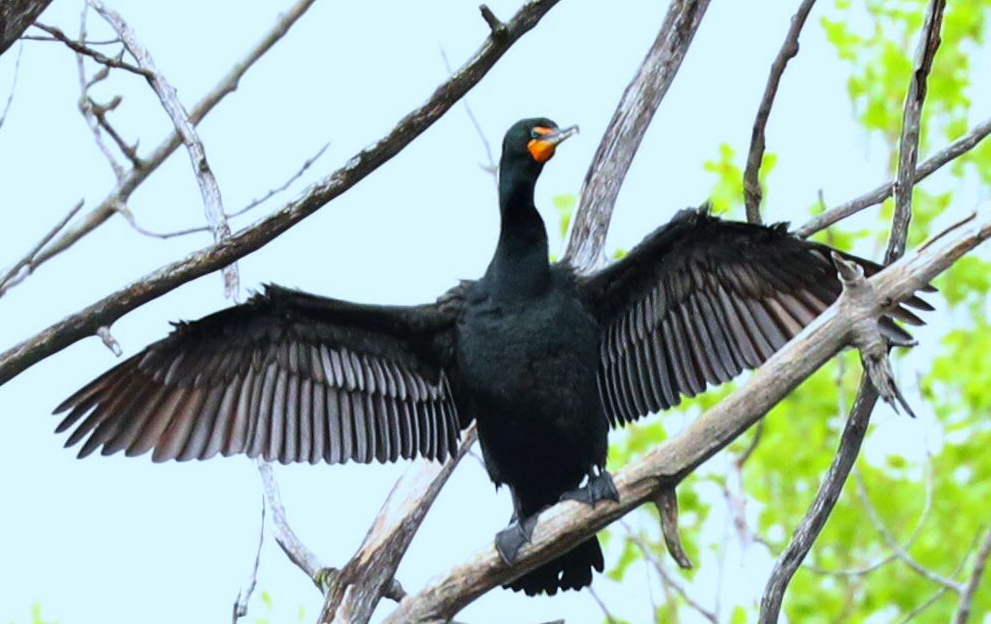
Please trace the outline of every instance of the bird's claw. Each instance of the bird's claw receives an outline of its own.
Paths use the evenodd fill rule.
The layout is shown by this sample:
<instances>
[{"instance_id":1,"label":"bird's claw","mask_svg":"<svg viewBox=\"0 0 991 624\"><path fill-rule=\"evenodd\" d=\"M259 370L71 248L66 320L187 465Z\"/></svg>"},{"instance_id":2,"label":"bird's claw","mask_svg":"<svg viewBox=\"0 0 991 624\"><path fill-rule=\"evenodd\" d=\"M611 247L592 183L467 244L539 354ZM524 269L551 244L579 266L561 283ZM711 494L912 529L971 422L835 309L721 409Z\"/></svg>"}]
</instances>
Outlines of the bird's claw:
<instances>
[{"instance_id":1,"label":"bird's claw","mask_svg":"<svg viewBox=\"0 0 991 624\"><path fill-rule=\"evenodd\" d=\"M561 495L560 500L573 500L590 505L594 508L597 502L604 500L611 500L615 502L619 502L619 494L612 477L608 471L603 470L599 475L590 477L586 486L574 489L566 492Z\"/></svg>"},{"instance_id":2,"label":"bird's claw","mask_svg":"<svg viewBox=\"0 0 991 624\"><path fill-rule=\"evenodd\" d=\"M518 552L523 545L530 542L537 520L538 514L533 514L520 521L515 521L495 535L495 546L500 556L507 565L512 565L517 559Z\"/></svg>"}]
</instances>

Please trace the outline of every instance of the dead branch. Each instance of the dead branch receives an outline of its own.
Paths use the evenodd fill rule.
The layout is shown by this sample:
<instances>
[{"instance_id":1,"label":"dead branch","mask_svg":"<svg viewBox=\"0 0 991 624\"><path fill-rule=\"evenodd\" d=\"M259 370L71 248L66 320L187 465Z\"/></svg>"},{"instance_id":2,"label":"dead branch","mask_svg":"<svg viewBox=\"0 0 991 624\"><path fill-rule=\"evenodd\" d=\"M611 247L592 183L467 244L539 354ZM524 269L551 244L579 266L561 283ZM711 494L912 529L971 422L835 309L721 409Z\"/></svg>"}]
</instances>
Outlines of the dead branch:
<instances>
[{"instance_id":1,"label":"dead branch","mask_svg":"<svg viewBox=\"0 0 991 624\"><path fill-rule=\"evenodd\" d=\"M128 312L191 280L216 270L260 248L347 190L398 153L438 119L489 71L500 57L522 36L536 25L559 0L533 0L522 7L507 24L507 35L503 38L488 37L477 52L454 75L439 86L425 103L408 114L380 140L356 154L341 168L310 187L305 193L259 223L238 232L231 237L161 268L116 292L69 316L0 355L0 385L39 361L92 334L97 327L109 324Z\"/></svg>"},{"instance_id":2,"label":"dead branch","mask_svg":"<svg viewBox=\"0 0 991 624\"><path fill-rule=\"evenodd\" d=\"M88 56L98 63L109 67L123 70L150 79L151 75L147 69L125 62L119 58L113 58L89 47L80 41L73 40L58 28L36 22L34 26L48 33L55 39L80 55ZM82 41L86 40L83 36Z\"/></svg>"},{"instance_id":3,"label":"dead branch","mask_svg":"<svg viewBox=\"0 0 991 624\"><path fill-rule=\"evenodd\" d=\"M173 131L149 156L142 160L142 167L131 169L106 197L77 223L39 252L34 261L35 268L67 249L91 232L124 207L131 194L182 144L178 133ZM193 108L190 114L190 121L197 125L227 95L236 90L240 80L248 70L283 37L316 0L297 0L295 4L281 16L260 41L252 47L242 60L235 64Z\"/></svg>"},{"instance_id":4,"label":"dead branch","mask_svg":"<svg viewBox=\"0 0 991 624\"><path fill-rule=\"evenodd\" d=\"M0 3L0 54L4 53L22 34L49 5L52 0L6 0Z\"/></svg>"},{"instance_id":5,"label":"dead branch","mask_svg":"<svg viewBox=\"0 0 991 624\"><path fill-rule=\"evenodd\" d=\"M48 244L82 208L84 203L81 199L75 206L66 213L56 224L22 259L18 261L0 277L0 297L10 288L21 281L36 268L36 257L43 247Z\"/></svg>"},{"instance_id":6,"label":"dead branch","mask_svg":"<svg viewBox=\"0 0 991 624\"><path fill-rule=\"evenodd\" d=\"M541 515L530 544L521 549L519 561L507 567L490 544L415 595L405 598L385 622L389 624L418 624L447 622L455 613L493 587L500 585L567 551L604 526L657 496L662 489L672 487L761 418L768 410L850 341L852 328L847 297L843 296L758 369L745 385L698 418L686 431L620 470L614 477L621 501L592 508L569 501L555 505ZM946 270L954 261L991 236L991 202L971 218L869 279L875 298L858 298L863 307L857 315L876 317L884 310L882 303L902 300Z\"/></svg>"},{"instance_id":7,"label":"dead branch","mask_svg":"<svg viewBox=\"0 0 991 624\"><path fill-rule=\"evenodd\" d=\"M759 173L765 149L765 129L781 78L788 63L799 51L799 36L815 0L804 0L791 20L791 24L782 46L771 67L768 79L753 126L747 161L743 178L745 203L747 219L750 223L761 223L760 208L762 196L759 180Z\"/></svg>"},{"instance_id":8,"label":"dead branch","mask_svg":"<svg viewBox=\"0 0 991 624\"><path fill-rule=\"evenodd\" d=\"M591 271L600 261L602 249L616 200L625 177L647 128L676 74L709 4L709 0L673 0L659 33L633 79L626 89L606 130L583 181L579 204L572 226L572 233L563 260L581 271Z\"/></svg>"},{"instance_id":9,"label":"dead branch","mask_svg":"<svg viewBox=\"0 0 991 624\"><path fill-rule=\"evenodd\" d=\"M888 263L904 254L907 232L911 219L912 194L914 186L913 177L917 162L922 110L927 90L927 82L936 52L941 41L940 32L946 0L933 0L929 5L916 53L915 65L904 107L899 154L899 163L894 187L895 209L891 235L885 261Z\"/></svg>"},{"instance_id":10,"label":"dead branch","mask_svg":"<svg viewBox=\"0 0 991 624\"><path fill-rule=\"evenodd\" d=\"M456 467L477 439L476 429L472 427L465 434L456 456L443 464L425 461L413 466L397 481L358 550L328 587L324 606L317 621L321 624L335 621L348 624L367 624L380 599L389 593L397 569L425 516ZM398 600L406 593L393 591Z\"/></svg>"},{"instance_id":11,"label":"dead branch","mask_svg":"<svg viewBox=\"0 0 991 624\"><path fill-rule=\"evenodd\" d=\"M856 198L828 210L812 218L793 232L797 235L805 238L871 206L879 204L892 196L896 181L891 180ZM913 183L917 184L939 169L977 146L991 133L991 117L974 127L965 135L931 156L915 169Z\"/></svg>"},{"instance_id":12,"label":"dead branch","mask_svg":"<svg viewBox=\"0 0 991 624\"><path fill-rule=\"evenodd\" d=\"M984 539L974 562L970 578L961 594L953 624L965 624L969 621L973 600L987 567L991 552L991 530L989 530Z\"/></svg>"},{"instance_id":13,"label":"dead branch","mask_svg":"<svg viewBox=\"0 0 991 624\"><path fill-rule=\"evenodd\" d=\"M248 604L257 584L257 577L265 535L266 497L264 494L261 499L261 517L258 544L251 572L246 582L239 591L232 608L232 624L237 624L238 620L246 615L248 611Z\"/></svg>"},{"instance_id":14,"label":"dead branch","mask_svg":"<svg viewBox=\"0 0 991 624\"><path fill-rule=\"evenodd\" d=\"M157 68L149 52L137 38L134 31L119 13L103 4L100 0L86 0L110 24L128 51L137 61L141 69L145 71L145 77L165 109L188 152L195 177L202 195L206 219L217 244L230 237L231 232L223 207L219 185L208 163L204 147L185 108L178 99L176 91ZM222 267L226 298L235 297L239 288L239 277L236 262Z\"/></svg>"},{"instance_id":15,"label":"dead branch","mask_svg":"<svg viewBox=\"0 0 991 624\"><path fill-rule=\"evenodd\" d=\"M23 44L18 49L17 56L15 60L14 70L9 93L0 116L0 128L2 128L12 105L13 100L20 71L20 65L23 52Z\"/></svg>"},{"instance_id":16,"label":"dead branch","mask_svg":"<svg viewBox=\"0 0 991 624\"><path fill-rule=\"evenodd\" d=\"M828 519L841 493L851 469L857 457L879 394L865 372L858 395L844 429L838 451L809 511L796 531L787 549L777 560L762 595L759 624L775 624L778 619L785 591L792 577L802 563Z\"/></svg>"}]
</instances>

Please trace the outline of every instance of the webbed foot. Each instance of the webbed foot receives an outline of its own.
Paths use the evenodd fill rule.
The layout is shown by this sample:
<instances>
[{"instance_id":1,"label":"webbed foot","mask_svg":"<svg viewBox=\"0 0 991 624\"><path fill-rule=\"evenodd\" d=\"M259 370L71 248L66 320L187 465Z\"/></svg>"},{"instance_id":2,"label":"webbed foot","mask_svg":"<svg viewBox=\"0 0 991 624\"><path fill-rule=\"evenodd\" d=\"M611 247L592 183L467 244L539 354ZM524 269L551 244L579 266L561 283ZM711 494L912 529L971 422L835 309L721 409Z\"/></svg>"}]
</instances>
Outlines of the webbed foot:
<instances>
[{"instance_id":1,"label":"webbed foot","mask_svg":"<svg viewBox=\"0 0 991 624\"><path fill-rule=\"evenodd\" d=\"M511 565L515 562L519 549L526 543L530 542L537 520L538 514L533 514L521 521L517 520L496 534L495 545L500 556L507 565Z\"/></svg>"},{"instance_id":2,"label":"webbed foot","mask_svg":"<svg viewBox=\"0 0 991 624\"><path fill-rule=\"evenodd\" d=\"M583 487L568 491L561 495L560 500L573 500L590 505L594 508L597 502L604 500L611 500L615 502L619 502L619 495L611 475L608 471L603 470L596 476L590 476L587 484Z\"/></svg>"}]
</instances>

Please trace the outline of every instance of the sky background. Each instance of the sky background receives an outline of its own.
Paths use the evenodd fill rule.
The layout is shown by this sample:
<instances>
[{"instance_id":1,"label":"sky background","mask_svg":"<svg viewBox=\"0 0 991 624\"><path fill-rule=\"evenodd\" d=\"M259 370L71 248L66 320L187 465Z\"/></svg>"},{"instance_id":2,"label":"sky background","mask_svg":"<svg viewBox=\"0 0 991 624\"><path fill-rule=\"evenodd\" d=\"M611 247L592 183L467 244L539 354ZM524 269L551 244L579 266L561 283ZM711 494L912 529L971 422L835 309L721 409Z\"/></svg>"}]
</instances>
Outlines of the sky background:
<instances>
[{"instance_id":1,"label":"sky background","mask_svg":"<svg viewBox=\"0 0 991 624\"><path fill-rule=\"evenodd\" d=\"M261 496L257 472L246 458L164 465L119 456L78 461L53 433L52 407L117 360L96 338L89 338L36 365L0 389L0 622L27 622L32 603L40 602L45 617L66 624L97 622L224 622L255 557ZM441 49L456 67L471 55L489 31L472 2L434 0L426 2L318 2L198 128L229 213L280 184L328 140L330 148L291 192L233 221L236 230L259 218L384 134L405 114L423 101L446 75ZM239 262L243 297L268 281L345 299L400 304L430 301L457 281L482 274L494 247L498 226L493 178L478 166L486 160L482 142L460 104L407 148L364 181L267 246ZM766 76L797 2L749 2L713 1L693 44L636 157L619 199L606 249L628 248L678 210L704 201L716 178L701 166L729 142L743 159ZM536 199L550 227L553 253L561 253L552 196L575 193L614 107L656 34L667 3L627 0L615 3L562 1L496 65L467 98L493 151L514 120L539 115L583 128L545 169ZM18 260L80 197L95 207L114 185L113 175L76 108L79 92L74 54L58 43L25 42L12 108L0 132L0 267ZM825 1L814 10L801 40L802 52L788 67L768 127L768 149L780 155L765 198L767 219L805 221L820 189L831 206L858 195L884 181L887 152L855 125L846 90L846 69L826 41L818 19L833 6ZM140 235L116 217L0 299L0 348L4 349L138 277L211 242L206 233L164 241ZM111 5L127 19L189 109L264 32L288 3L116 1ZM288 516L300 538L328 564L341 566L357 547L392 485L408 465L276 467ZM511 515L508 492L495 493L479 462L469 456L444 489L399 569L398 579L412 592L489 542ZM129 207L144 228L165 232L204 223L201 199L185 151L179 150L132 197ZM112 329L127 356L166 334L169 320L194 319L225 306L220 276L210 274L122 317ZM458 619L479 624L543 622L563 616L570 624L601 623L603 615L588 592L533 599L496 589L468 607ZM99 101L124 96L111 118L117 130L149 151L168 133L171 124L144 80L121 71L90 92ZM312 622L322 598L270 539L265 545L250 617L271 615L260 594L271 594L277 622L294 622L302 606ZM615 612L636 622L650 617L645 582L633 573L622 586L599 576L594 587ZM730 566L728 584L744 589L766 578L767 557L749 557ZM56 0L40 20L75 34L82 2ZM898 427L888 443L917 445L927 420ZM17 48L0 57L0 101L10 92ZM491 0L488 5L505 20L518 8L518 0ZM983 197L962 194L946 220L962 214ZM976 85L973 110L988 111L987 85ZM110 36L98 15L90 14L90 38ZM976 60L972 76L989 75L986 60ZM885 408L877 417L882 428L894 418ZM378 620L392 608L384 601Z\"/></svg>"}]
</instances>

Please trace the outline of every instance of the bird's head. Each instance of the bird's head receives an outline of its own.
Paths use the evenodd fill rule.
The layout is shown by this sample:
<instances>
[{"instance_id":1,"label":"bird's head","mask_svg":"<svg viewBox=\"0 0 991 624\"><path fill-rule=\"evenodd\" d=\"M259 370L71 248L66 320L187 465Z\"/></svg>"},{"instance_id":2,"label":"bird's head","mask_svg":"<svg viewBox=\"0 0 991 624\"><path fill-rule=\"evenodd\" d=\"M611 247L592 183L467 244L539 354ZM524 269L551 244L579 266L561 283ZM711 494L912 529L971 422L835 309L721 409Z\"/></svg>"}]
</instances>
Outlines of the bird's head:
<instances>
[{"instance_id":1,"label":"bird's head","mask_svg":"<svg viewBox=\"0 0 991 624\"><path fill-rule=\"evenodd\" d=\"M546 118L528 118L516 122L507 132L503 141L502 160L504 166L511 163L528 168L532 167L539 172L543 165L553 156L558 145L568 138L578 133L578 125L562 129L554 122Z\"/></svg>"}]
</instances>

